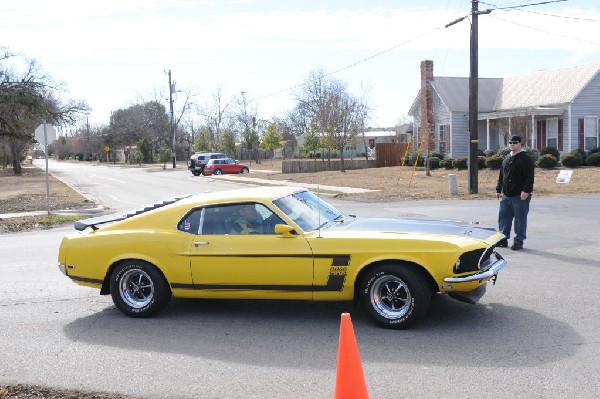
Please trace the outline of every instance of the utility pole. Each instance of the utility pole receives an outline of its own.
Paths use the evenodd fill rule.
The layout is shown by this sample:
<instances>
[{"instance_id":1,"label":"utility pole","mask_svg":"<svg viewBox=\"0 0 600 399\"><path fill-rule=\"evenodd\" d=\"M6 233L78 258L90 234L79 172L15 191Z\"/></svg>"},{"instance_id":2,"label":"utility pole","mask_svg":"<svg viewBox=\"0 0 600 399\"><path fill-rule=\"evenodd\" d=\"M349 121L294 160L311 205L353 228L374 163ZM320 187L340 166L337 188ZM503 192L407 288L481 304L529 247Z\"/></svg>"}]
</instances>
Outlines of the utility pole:
<instances>
[{"instance_id":1,"label":"utility pole","mask_svg":"<svg viewBox=\"0 0 600 399\"><path fill-rule=\"evenodd\" d=\"M469 140L468 163L468 190L470 194L478 194L478 133L477 129L478 117L478 0L472 0L471 20L470 51L470 68L469 91Z\"/></svg>"},{"instance_id":2,"label":"utility pole","mask_svg":"<svg viewBox=\"0 0 600 399\"><path fill-rule=\"evenodd\" d=\"M469 90L469 130L468 134L469 138L468 153L468 189L470 194L474 194L478 193L478 133L477 129L478 115L478 15L491 13L492 9L488 9L481 11L478 10L478 0L472 0L471 19L470 46L470 67ZM445 27L447 28L467 18L466 16L457 19L449 23Z\"/></svg>"},{"instance_id":3,"label":"utility pole","mask_svg":"<svg viewBox=\"0 0 600 399\"><path fill-rule=\"evenodd\" d=\"M172 164L173 168L176 168L176 146L175 125L174 121L173 100L173 84L171 78L171 70L168 70L169 88L169 93L170 115L170 126L172 137Z\"/></svg>"}]
</instances>

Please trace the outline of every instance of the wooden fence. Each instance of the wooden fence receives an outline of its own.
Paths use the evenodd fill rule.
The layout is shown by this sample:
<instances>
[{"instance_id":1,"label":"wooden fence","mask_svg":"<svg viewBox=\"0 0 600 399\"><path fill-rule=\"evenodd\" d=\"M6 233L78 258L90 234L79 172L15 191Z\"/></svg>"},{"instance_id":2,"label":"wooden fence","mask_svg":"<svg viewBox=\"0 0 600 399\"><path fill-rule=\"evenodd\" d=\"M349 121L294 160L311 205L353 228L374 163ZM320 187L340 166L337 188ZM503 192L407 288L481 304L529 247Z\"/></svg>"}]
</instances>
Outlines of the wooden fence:
<instances>
[{"instance_id":1,"label":"wooden fence","mask_svg":"<svg viewBox=\"0 0 600 399\"><path fill-rule=\"evenodd\" d=\"M402 164L402 160L405 155L409 145L408 143L380 143L375 146L376 154L376 167L383 167L398 166Z\"/></svg>"},{"instance_id":2,"label":"wooden fence","mask_svg":"<svg viewBox=\"0 0 600 399\"><path fill-rule=\"evenodd\" d=\"M340 159L323 160L319 159L318 160L312 159L314 160L284 160L282 163L282 173L311 173L323 171L340 171ZM344 167L346 170L370 168L375 167L375 161L362 159L358 160L354 159L344 159Z\"/></svg>"}]
</instances>

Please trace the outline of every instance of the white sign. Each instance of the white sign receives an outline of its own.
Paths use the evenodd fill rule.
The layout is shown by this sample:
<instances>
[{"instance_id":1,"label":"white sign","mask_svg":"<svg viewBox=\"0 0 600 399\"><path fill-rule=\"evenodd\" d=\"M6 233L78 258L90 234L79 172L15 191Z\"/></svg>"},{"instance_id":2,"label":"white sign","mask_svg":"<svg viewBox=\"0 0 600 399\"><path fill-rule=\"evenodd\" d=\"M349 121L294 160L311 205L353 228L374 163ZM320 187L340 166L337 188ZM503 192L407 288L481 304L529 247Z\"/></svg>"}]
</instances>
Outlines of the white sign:
<instances>
[{"instance_id":1,"label":"white sign","mask_svg":"<svg viewBox=\"0 0 600 399\"><path fill-rule=\"evenodd\" d=\"M573 174L573 170L561 170L558 175L556 181L556 183L569 183L572 175Z\"/></svg>"},{"instance_id":2,"label":"white sign","mask_svg":"<svg viewBox=\"0 0 600 399\"><path fill-rule=\"evenodd\" d=\"M53 143L56 139L56 131L54 127L50 124L46 124L46 132L47 142L45 142L44 135L44 124L40 124L35 130L35 140L39 143L43 145Z\"/></svg>"}]
</instances>

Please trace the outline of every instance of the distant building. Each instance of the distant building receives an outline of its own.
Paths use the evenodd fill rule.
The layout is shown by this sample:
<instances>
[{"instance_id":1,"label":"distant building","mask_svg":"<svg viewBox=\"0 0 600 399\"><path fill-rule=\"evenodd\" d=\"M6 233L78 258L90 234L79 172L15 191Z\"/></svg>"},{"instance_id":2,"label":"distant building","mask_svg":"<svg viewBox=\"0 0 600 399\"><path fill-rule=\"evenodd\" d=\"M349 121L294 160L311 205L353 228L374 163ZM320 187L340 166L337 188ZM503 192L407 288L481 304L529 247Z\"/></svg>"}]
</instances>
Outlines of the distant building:
<instances>
[{"instance_id":1,"label":"distant building","mask_svg":"<svg viewBox=\"0 0 600 399\"><path fill-rule=\"evenodd\" d=\"M346 146L344 153L344 158L359 157L366 157L375 147L378 143L391 143L408 142L412 136L412 124L406 124L395 127L379 128L368 128L363 132L359 133L355 139L353 144ZM297 146L298 150L297 155L301 154L304 134L297 137ZM337 152L335 155L338 156Z\"/></svg>"}]
</instances>

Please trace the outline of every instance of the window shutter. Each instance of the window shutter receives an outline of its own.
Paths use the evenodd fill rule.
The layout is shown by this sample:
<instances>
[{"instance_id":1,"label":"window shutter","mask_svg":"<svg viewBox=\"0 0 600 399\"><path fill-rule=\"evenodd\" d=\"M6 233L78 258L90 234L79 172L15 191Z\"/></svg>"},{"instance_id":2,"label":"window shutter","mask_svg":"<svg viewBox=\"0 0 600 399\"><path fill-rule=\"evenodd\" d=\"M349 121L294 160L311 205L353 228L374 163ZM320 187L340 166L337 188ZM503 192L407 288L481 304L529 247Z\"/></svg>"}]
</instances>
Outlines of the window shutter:
<instances>
[{"instance_id":1,"label":"window shutter","mask_svg":"<svg viewBox=\"0 0 600 399\"><path fill-rule=\"evenodd\" d=\"M558 133L557 144L558 148L556 148L560 151L563 151L563 119L558 119Z\"/></svg>"},{"instance_id":2,"label":"window shutter","mask_svg":"<svg viewBox=\"0 0 600 399\"><path fill-rule=\"evenodd\" d=\"M585 144L584 137L584 120L585 119L582 118L578 119L578 148L580 149L584 149L584 142Z\"/></svg>"},{"instance_id":3,"label":"window shutter","mask_svg":"<svg viewBox=\"0 0 600 399\"><path fill-rule=\"evenodd\" d=\"M544 125L544 121L537 121L536 136L536 143L535 148L537 149L541 149L543 144L544 145L546 144L541 140L543 139L542 134L542 132L545 126Z\"/></svg>"}]
</instances>

